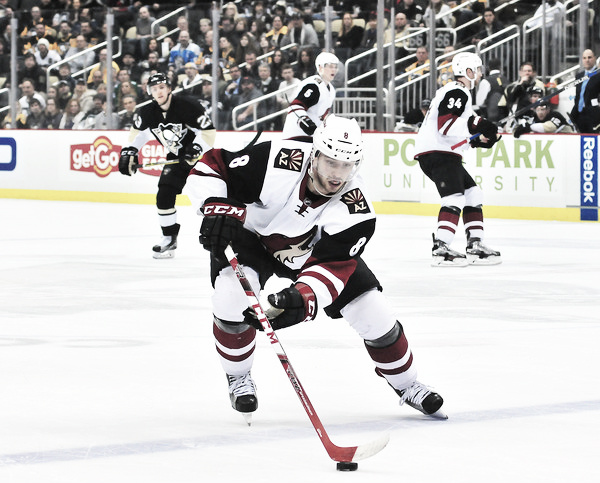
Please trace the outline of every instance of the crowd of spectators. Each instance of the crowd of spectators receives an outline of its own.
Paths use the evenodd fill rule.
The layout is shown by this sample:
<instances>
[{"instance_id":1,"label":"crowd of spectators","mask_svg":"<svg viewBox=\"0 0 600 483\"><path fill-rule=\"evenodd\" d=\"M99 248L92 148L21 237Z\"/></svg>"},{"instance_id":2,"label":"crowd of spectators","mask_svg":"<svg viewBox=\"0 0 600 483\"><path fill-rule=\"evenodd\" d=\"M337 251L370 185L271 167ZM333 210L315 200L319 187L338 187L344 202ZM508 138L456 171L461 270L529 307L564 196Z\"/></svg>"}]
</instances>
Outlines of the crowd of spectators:
<instances>
[{"instance_id":1,"label":"crowd of spectators","mask_svg":"<svg viewBox=\"0 0 600 483\"><path fill-rule=\"evenodd\" d=\"M212 3L193 0L145 4L137 0L0 0L0 90L10 85L11 18L18 18L17 47L17 83L19 95L16 120L10 119L10 109L0 114L0 127L40 128L103 129L108 123L117 128L129 129L137 105L148 100L145 85L151 73L165 72L175 88L182 88L211 112L213 87L217 90L218 129L225 130L252 121L255 112L249 108L232 117L232 110L239 105L285 86L290 90L284 95L273 96L259 106L258 115L284 109L294 93L293 86L315 72L314 58L324 47L324 31L317 24L325 20L325 2L321 0L233 1L223 4L219 25L212 26ZM332 50L342 62L376 46L377 1L341 1L330 1L334 23ZM465 2L465 8L439 21L439 27L462 25L480 14L482 20L464 31L456 46L448 46L446 52L475 42L502 29L503 24L514 21L508 14L517 10L503 9L503 18L497 18L494 8L503 1ZM387 24L393 6L395 39L407 36L410 27L427 26L430 9L442 14L462 1L385 0L384 7ZM401 67L409 80L426 73L430 55L425 48L414 49L399 41L396 45L396 58L415 57ZM106 6L111 6L114 14L113 33L121 37L121 54L112 60L113 92L107 92L108 59L106 46L88 50L106 41ZM212 76L213 41L217 37L219 82L214 87ZM440 86L452 79L451 60L448 56L438 79ZM275 118L264 123L264 129L281 129L282 118ZM530 0L518 3L521 10L526 4L532 14L540 2ZM182 12L157 25L153 22L184 6ZM0 92L0 108L7 105L9 95ZM119 115L107 118L107 104ZM384 42L392 41L389 27L384 34ZM374 75L360 85L371 85Z\"/></svg>"}]
</instances>

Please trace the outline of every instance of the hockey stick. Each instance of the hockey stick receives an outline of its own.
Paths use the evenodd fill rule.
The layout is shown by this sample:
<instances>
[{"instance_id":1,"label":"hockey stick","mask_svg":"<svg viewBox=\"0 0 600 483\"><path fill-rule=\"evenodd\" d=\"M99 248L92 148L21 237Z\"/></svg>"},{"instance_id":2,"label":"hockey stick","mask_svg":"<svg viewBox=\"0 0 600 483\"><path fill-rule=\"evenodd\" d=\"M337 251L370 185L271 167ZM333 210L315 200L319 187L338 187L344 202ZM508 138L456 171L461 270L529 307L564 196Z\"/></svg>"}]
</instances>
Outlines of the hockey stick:
<instances>
[{"instance_id":1,"label":"hockey stick","mask_svg":"<svg viewBox=\"0 0 600 483\"><path fill-rule=\"evenodd\" d=\"M535 102L518 110L514 113L498 121L498 124L502 125L508 121L513 119L549 100L567 89L580 84L588 80L600 71L600 68L591 73L580 78L572 80L559 89L541 98ZM474 135L455 144L450 148L453 150L481 136L481 133L475 133Z\"/></svg>"},{"instance_id":2,"label":"hockey stick","mask_svg":"<svg viewBox=\"0 0 600 483\"><path fill-rule=\"evenodd\" d=\"M148 167L161 166L180 163L179 162L179 160L171 160L169 161L156 162L154 163L142 164L136 163L132 166L138 169Z\"/></svg>"},{"instance_id":3,"label":"hockey stick","mask_svg":"<svg viewBox=\"0 0 600 483\"><path fill-rule=\"evenodd\" d=\"M232 248L229 244L225 250L225 254L239 281L251 305L282 365L314 428L319 436L330 458L337 462L352 462L368 458L380 452L387 444L389 440L389 433L372 442L364 445L349 447L340 447L333 444L315 411L290 362L279 340L267 318L253 289L243 271Z\"/></svg>"}]
</instances>

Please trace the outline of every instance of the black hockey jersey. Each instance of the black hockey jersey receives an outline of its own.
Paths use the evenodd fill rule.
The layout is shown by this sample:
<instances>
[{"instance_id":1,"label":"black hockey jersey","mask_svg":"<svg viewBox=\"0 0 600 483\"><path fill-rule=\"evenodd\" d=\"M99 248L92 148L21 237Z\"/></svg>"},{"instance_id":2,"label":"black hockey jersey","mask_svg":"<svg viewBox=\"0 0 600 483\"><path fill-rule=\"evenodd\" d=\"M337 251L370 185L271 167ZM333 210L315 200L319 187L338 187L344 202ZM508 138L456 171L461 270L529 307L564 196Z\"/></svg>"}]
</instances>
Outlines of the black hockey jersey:
<instances>
[{"instance_id":1,"label":"black hockey jersey","mask_svg":"<svg viewBox=\"0 0 600 483\"><path fill-rule=\"evenodd\" d=\"M210 118L201 104L193 98L182 96L173 96L168 111L163 111L157 103L153 102L141 107L134 119L133 127L130 136L131 145L139 149L153 137L161 143L166 149L168 160L181 159L187 145L193 142L202 146L204 152L208 151L214 144L215 130Z\"/></svg>"}]
</instances>

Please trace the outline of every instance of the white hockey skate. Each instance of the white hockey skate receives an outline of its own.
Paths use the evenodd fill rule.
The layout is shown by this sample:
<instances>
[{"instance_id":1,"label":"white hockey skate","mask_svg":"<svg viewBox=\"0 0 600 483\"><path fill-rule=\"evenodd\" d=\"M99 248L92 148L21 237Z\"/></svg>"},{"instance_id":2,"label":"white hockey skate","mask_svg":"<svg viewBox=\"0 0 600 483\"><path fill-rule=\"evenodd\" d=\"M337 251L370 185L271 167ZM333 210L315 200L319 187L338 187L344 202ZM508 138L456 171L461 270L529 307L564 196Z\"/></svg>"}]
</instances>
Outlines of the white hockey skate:
<instances>
[{"instance_id":1,"label":"white hockey skate","mask_svg":"<svg viewBox=\"0 0 600 483\"><path fill-rule=\"evenodd\" d=\"M499 251L492 250L484 245L479 238L471 238L468 242L466 253L468 263L474 265L494 265L502 263L501 255Z\"/></svg>"},{"instance_id":2,"label":"white hockey skate","mask_svg":"<svg viewBox=\"0 0 600 483\"><path fill-rule=\"evenodd\" d=\"M402 390L395 390L400 397L400 405L405 403L421 412L425 415L440 419L448 419L448 417L441 409L444 401L442 397L426 386L417 381L416 381L409 387Z\"/></svg>"},{"instance_id":3,"label":"white hockey skate","mask_svg":"<svg viewBox=\"0 0 600 483\"><path fill-rule=\"evenodd\" d=\"M448 245L443 241L435 238L435 234L432 234L434 244L432 250L432 261L431 266L436 267L464 267L469 264L465 255L450 249Z\"/></svg>"},{"instance_id":4,"label":"white hockey skate","mask_svg":"<svg viewBox=\"0 0 600 483\"><path fill-rule=\"evenodd\" d=\"M232 407L243 415L248 425L251 425L252 417L252 413L257 410L258 404L258 400L256 394L256 386L251 377L250 372L243 375L237 376L227 374L227 378L229 386L229 394Z\"/></svg>"},{"instance_id":5,"label":"white hockey skate","mask_svg":"<svg viewBox=\"0 0 600 483\"><path fill-rule=\"evenodd\" d=\"M172 236L164 236L159 243L152 248L153 252L153 258L158 259L173 258L175 254L174 251L177 247L177 236L176 235Z\"/></svg>"}]
</instances>

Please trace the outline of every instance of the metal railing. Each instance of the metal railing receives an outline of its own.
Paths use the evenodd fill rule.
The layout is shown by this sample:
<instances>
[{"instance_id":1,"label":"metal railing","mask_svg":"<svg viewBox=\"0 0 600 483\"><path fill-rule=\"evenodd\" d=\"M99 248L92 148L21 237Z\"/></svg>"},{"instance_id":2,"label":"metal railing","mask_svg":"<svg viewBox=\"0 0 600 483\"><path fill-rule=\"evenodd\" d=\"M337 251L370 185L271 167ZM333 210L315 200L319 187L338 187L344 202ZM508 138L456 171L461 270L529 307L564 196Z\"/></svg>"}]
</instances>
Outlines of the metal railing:
<instances>
[{"instance_id":1,"label":"metal railing","mask_svg":"<svg viewBox=\"0 0 600 483\"><path fill-rule=\"evenodd\" d=\"M476 52L482 59L484 66L492 58L502 59L503 73L508 79L514 79L518 78L519 67L522 59L521 38L520 30L518 26L514 25L506 28L479 41L476 46Z\"/></svg>"}]
</instances>

